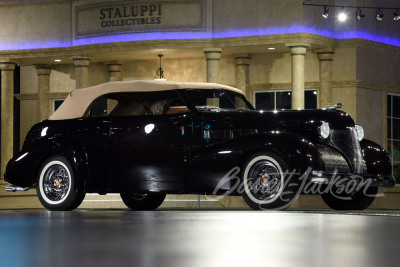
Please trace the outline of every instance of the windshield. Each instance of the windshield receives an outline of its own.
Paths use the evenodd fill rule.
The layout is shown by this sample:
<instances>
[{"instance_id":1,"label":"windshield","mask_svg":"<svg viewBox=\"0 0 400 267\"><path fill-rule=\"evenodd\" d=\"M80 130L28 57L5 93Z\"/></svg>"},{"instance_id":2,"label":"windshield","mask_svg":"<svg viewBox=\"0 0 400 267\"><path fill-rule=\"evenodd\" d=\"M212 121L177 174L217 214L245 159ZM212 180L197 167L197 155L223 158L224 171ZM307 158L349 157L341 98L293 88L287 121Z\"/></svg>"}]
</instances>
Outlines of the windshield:
<instances>
[{"instance_id":1,"label":"windshield","mask_svg":"<svg viewBox=\"0 0 400 267\"><path fill-rule=\"evenodd\" d=\"M201 111L208 111L231 110L252 110L253 108L250 103L246 100L244 96L234 92L220 89L190 89L185 92L185 95L190 104L196 108Z\"/></svg>"}]
</instances>

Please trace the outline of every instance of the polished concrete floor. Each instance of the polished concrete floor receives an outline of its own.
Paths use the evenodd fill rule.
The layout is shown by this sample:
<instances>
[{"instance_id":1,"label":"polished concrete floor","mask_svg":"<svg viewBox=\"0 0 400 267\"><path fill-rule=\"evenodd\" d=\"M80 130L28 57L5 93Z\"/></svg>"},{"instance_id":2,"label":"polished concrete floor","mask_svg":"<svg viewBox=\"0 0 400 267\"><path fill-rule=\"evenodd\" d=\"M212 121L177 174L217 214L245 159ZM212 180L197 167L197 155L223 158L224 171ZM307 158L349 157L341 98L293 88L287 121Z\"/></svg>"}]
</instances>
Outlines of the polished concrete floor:
<instances>
[{"instance_id":1,"label":"polished concrete floor","mask_svg":"<svg viewBox=\"0 0 400 267\"><path fill-rule=\"evenodd\" d=\"M290 266L350 266L354 267L383 266L400 266L400 216L393 215L329 214L318 212L300 212L296 211L274 212L234 211L171 211L135 212L124 210L79 210L71 212L51 212L43 210L4 211L0 212L0 266L161 266L203 267L216 266L277 266L281 267Z\"/></svg>"}]
</instances>

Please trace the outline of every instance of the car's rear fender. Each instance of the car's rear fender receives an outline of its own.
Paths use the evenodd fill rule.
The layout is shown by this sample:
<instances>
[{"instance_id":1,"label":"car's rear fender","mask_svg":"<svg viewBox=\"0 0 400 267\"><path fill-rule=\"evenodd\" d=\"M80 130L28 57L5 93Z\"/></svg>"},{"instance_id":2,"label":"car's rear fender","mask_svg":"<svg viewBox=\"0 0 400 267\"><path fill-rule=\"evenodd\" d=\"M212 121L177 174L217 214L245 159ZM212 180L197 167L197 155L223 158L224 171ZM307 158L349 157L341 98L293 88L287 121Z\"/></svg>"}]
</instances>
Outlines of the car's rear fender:
<instances>
[{"instance_id":1,"label":"car's rear fender","mask_svg":"<svg viewBox=\"0 0 400 267\"><path fill-rule=\"evenodd\" d=\"M85 184L89 176L89 172L87 155L81 145L74 139L66 137L61 137L55 138L53 137L48 139L41 139L29 146L29 149L21 151L12 158L8 163L5 175L5 179L12 184L25 187L31 187L36 181L37 175L42 164L47 158L53 155L61 155L67 158L73 168L74 174L78 176L78 188L85 189Z\"/></svg>"}]
</instances>

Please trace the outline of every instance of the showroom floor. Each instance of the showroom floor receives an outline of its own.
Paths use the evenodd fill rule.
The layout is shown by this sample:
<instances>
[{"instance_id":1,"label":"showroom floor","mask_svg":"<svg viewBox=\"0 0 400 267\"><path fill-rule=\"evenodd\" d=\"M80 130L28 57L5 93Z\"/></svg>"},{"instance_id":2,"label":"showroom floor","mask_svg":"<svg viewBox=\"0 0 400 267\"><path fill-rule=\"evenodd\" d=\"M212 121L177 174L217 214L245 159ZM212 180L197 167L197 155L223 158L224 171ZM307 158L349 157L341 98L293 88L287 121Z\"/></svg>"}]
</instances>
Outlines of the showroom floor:
<instances>
[{"instance_id":1,"label":"showroom floor","mask_svg":"<svg viewBox=\"0 0 400 267\"><path fill-rule=\"evenodd\" d=\"M180 266L184 267L235 266L251 267L256 266L355 266L398 266L400 259L400 213L373 211L349 214L332 212L328 210L312 211L291 210L282 212L187 210L165 210L149 212L136 212L125 210L78 209L72 212L52 212L41 210L0 211L0 266Z\"/></svg>"}]
</instances>

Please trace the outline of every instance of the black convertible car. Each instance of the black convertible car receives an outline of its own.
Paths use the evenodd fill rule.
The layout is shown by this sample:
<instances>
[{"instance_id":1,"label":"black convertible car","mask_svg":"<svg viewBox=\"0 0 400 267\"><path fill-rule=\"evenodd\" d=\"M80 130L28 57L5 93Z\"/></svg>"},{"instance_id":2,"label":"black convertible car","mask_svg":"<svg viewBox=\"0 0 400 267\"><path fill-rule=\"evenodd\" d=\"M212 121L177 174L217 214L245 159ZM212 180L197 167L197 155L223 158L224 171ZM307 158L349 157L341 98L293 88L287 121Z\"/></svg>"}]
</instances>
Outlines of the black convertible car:
<instances>
[{"instance_id":1,"label":"black convertible car","mask_svg":"<svg viewBox=\"0 0 400 267\"><path fill-rule=\"evenodd\" d=\"M86 193L120 193L125 205L134 210L156 209L163 201L166 194L196 193L222 195L242 195L247 204L254 209L286 209L302 193L321 194L324 201L333 209L365 209L373 202L379 186L393 187L395 182L391 172L390 158L382 147L371 141L363 139L363 128L355 124L349 114L336 110L337 106L321 110L297 110L265 111L255 110L240 90L219 84L201 83L185 83L158 81L128 81L124 82L112 82L84 89L74 90L55 113L49 119L34 125L27 135L22 150L8 163L4 179L11 184L6 186L6 191L23 191L36 187L40 201L48 210L72 210L79 206Z\"/></svg>"}]
</instances>

